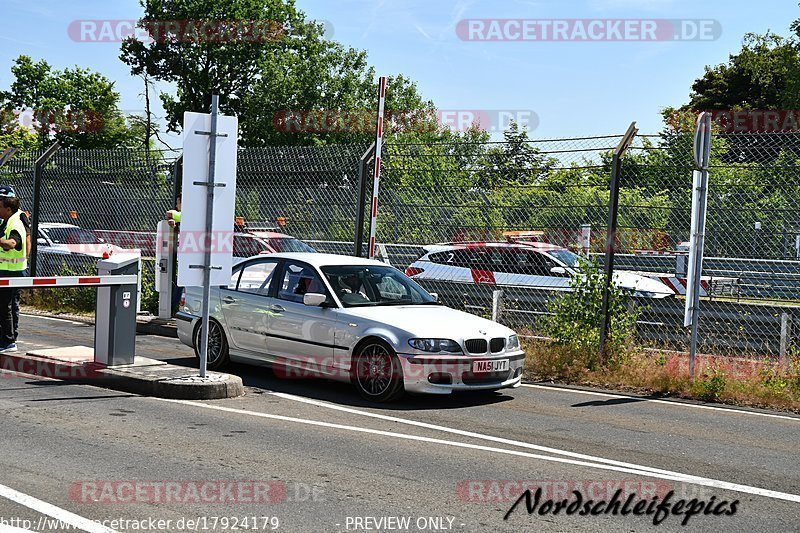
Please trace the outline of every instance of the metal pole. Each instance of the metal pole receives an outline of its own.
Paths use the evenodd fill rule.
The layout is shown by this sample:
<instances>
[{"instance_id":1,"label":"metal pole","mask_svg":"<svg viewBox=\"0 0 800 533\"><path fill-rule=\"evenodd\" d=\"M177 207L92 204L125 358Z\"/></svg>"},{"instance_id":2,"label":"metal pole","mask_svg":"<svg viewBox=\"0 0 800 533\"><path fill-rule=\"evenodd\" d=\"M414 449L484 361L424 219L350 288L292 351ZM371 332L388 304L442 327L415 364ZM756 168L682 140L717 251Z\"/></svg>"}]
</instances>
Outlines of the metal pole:
<instances>
[{"instance_id":1,"label":"metal pole","mask_svg":"<svg viewBox=\"0 0 800 533\"><path fill-rule=\"evenodd\" d=\"M694 376L699 327L699 310L702 268L704 249L707 201L708 175L711 147L711 113L705 112L699 115L696 126L693 153L696 169L693 175L693 195L697 202L697 210L693 209L693 216L698 217L692 224L693 233L691 237L690 258L691 279L687 281L687 304L690 315L691 333L689 363L689 375L692 380ZM688 325L685 317L684 326Z\"/></svg>"},{"instance_id":2,"label":"metal pole","mask_svg":"<svg viewBox=\"0 0 800 533\"><path fill-rule=\"evenodd\" d=\"M45 165L49 162L60 147L59 143L55 142L36 160L34 170L34 182L32 203L31 230L31 237L30 272L30 276L35 277L37 272L38 248L38 237L39 219L41 199L41 185L43 172Z\"/></svg>"},{"instance_id":3,"label":"metal pole","mask_svg":"<svg viewBox=\"0 0 800 533\"><path fill-rule=\"evenodd\" d=\"M613 274L615 247L615 241L617 234L618 212L619 195L621 172L621 159L623 155L633 141L638 131L634 122L629 127L613 154L612 163L612 173L610 187L609 216L605 256L605 276L602 296L601 319L599 352L601 365L605 362L606 344L609 332L610 322L609 318L610 292Z\"/></svg>"},{"instance_id":4,"label":"metal pole","mask_svg":"<svg viewBox=\"0 0 800 533\"><path fill-rule=\"evenodd\" d=\"M211 245L213 241L212 235L215 180L216 146L217 142L218 94L212 94L211 117L208 181L207 186L206 218L203 281L202 329L204 333L201 337L200 378L206 378L209 329L210 321L209 317L210 311Z\"/></svg>"},{"instance_id":5,"label":"metal pole","mask_svg":"<svg viewBox=\"0 0 800 533\"><path fill-rule=\"evenodd\" d=\"M698 219L697 250L694 257L694 261L693 280L687 280L687 283L692 283L694 287L692 303L692 312L691 333L689 367L689 373L690 377L694 377L696 355L699 329L699 308L703 252L704 246L706 210L707 206L706 199L706 193L708 186L708 172L707 168L701 171L702 176L700 180L699 194Z\"/></svg>"},{"instance_id":6,"label":"metal pole","mask_svg":"<svg viewBox=\"0 0 800 533\"><path fill-rule=\"evenodd\" d=\"M355 257L362 257L363 253L364 211L366 199L366 191L367 169L369 162L374 157L376 144L373 142L359 160L359 186L355 227L354 250Z\"/></svg>"}]
</instances>

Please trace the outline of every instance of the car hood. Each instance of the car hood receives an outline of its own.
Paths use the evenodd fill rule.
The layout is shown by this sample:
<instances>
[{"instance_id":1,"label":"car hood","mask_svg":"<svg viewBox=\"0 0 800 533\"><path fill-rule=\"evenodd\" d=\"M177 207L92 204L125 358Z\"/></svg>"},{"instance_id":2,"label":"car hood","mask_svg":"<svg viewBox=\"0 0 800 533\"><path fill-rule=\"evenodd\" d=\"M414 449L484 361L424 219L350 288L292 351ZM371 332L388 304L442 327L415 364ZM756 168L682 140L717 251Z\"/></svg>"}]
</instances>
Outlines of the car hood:
<instances>
[{"instance_id":1,"label":"car hood","mask_svg":"<svg viewBox=\"0 0 800 533\"><path fill-rule=\"evenodd\" d=\"M385 306L346 308L341 310L343 314L385 324L408 332L411 336L425 338L447 338L455 340L473 338L507 337L515 333L513 330L490 320L460 311L441 305L426 305L422 306Z\"/></svg>"},{"instance_id":2,"label":"car hood","mask_svg":"<svg viewBox=\"0 0 800 533\"><path fill-rule=\"evenodd\" d=\"M653 295L650 297L664 297L674 295L675 291L660 281L633 273L617 271L613 276L614 284L620 287L633 290L639 293L648 293L643 295Z\"/></svg>"}]
</instances>

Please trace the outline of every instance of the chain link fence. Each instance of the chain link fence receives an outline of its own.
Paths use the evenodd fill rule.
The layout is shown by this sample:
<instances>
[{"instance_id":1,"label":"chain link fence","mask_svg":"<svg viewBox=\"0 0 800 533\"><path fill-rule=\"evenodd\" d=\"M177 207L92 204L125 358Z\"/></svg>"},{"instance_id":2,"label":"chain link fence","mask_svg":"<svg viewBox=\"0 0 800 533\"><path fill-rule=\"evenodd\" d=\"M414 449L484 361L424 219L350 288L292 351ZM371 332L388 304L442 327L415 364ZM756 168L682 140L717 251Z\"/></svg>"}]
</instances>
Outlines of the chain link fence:
<instances>
[{"instance_id":1,"label":"chain link fence","mask_svg":"<svg viewBox=\"0 0 800 533\"><path fill-rule=\"evenodd\" d=\"M568 290L588 258L602 264L608 212L611 154L623 135L518 142L388 143L384 148L378 227L379 257L404 270L449 305L487 316L497 316L505 324L537 334L546 334L542 325L554 297ZM709 353L772 356L793 352L800 294L800 136L793 134L715 135L713 143L700 326L700 350ZM617 285L631 289L637 311L636 338L642 345L684 350L688 344L688 329L682 327L687 257L684 242L689 240L693 162L691 134L666 133L654 136L638 136L622 160L618 231L615 237ZM282 231L305 241L320 251L353 255L362 172L365 186L363 233L367 236L372 182L371 161L359 162L369 147L360 145L313 147L274 147L239 151L236 212L251 229ZM42 239L70 241L69 233L83 230L119 247L143 250L146 286L152 278L155 226L173 204L178 153L136 150L59 150L43 171L40 215ZM39 247L39 260L44 274L93 272L95 259L79 250L50 250ZM19 154L0 169L0 180L17 188L26 210L31 208L34 163L39 154ZM155 306L152 294L145 309Z\"/></svg>"}]
</instances>

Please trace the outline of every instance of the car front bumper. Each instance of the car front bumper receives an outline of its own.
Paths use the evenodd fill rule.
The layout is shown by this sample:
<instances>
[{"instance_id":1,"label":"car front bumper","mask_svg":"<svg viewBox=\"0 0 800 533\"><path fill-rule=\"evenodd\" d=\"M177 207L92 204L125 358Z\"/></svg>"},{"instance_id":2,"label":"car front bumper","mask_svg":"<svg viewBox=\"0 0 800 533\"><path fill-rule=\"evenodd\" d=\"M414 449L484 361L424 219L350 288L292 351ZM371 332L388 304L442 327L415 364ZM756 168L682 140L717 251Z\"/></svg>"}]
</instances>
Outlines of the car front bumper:
<instances>
[{"instance_id":1,"label":"car front bumper","mask_svg":"<svg viewBox=\"0 0 800 533\"><path fill-rule=\"evenodd\" d=\"M459 356L430 356L399 354L399 358L403 372L404 385L407 392L429 394L449 394L455 391L484 390L494 390L506 388L515 388L521 386L522 372L525 356L523 351L503 355L487 357ZM485 373L472 373L472 364L476 361L493 361L509 359L509 369L505 371Z\"/></svg>"}]
</instances>

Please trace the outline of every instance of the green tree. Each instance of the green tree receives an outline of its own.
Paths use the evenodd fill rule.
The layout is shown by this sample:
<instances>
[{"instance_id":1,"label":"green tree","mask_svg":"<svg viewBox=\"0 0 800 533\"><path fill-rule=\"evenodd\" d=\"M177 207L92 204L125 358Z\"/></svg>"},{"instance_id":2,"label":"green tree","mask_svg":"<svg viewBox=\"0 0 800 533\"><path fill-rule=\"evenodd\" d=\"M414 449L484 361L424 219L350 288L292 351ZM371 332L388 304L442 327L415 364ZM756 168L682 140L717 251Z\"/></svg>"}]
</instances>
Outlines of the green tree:
<instances>
[{"instance_id":1,"label":"green tree","mask_svg":"<svg viewBox=\"0 0 800 533\"><path fill-rule=\"evenodd\" d=\"M800 51L797 41L769 33L765 35L746 34L742 49L736 54L731 54L727 63L706 68L705 74L694 82L687 108L695 110L724 109L794 109L800 102Z\"/></svg>"},{"instance_id":2,"label":"green tree","mask_svg":"<svg viewBox=\"0 0 800 533\"><path fill-rule=\"evenodd\" d=\"M293 0L140 0L145 13L138 23L141 28L157 28L159 33L151 44L131 39L123 42L120 58L131 67L131 73L175 85L175 94L160 94L170 131L180 131L184 111L207 111L213 90L219 91L221 111L239 117L240 146L252 146L346 142L364 142L374 135L374 110L377 104L375 71L368 66L366 53L326 39L323 25L307 19L305 14L296 8ZM265 38L255 39L220 38L211 39L195 38L187 30L192 24L175 28L159 27L157 20L213 21L272 28ZM414 83L401 75L388 79L387 106L388 111L431 110L433 106L421 98ZM282 121L288 111L310 111L326 111L319 114L305 115L300 131L291 131L292 125ZM339 118L350 117L351 124L341 124Z\"/></svg>"},{"instance_id":3,"label":"green tree","mask_svg":"<svg viewBox=\"0 0 800 533\"><path fill-rule=\"evenodd\" d=\"M0 107L3 111L2 123L8 126L15 111L31 110L40 148L57 139L64 147L85 148L110 148L140 144L145 140L140 127L129 125L119 108L119 95L114 89L114 84L100 73L76 67L59 70L54 69L44 60L34 62L29 56L21 55L15 61L11 69L15 78L9 90L0 92Z\"/></svg>"}]
</instances>

